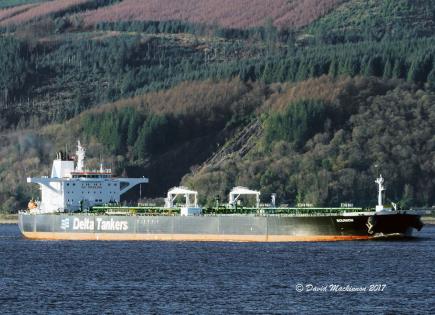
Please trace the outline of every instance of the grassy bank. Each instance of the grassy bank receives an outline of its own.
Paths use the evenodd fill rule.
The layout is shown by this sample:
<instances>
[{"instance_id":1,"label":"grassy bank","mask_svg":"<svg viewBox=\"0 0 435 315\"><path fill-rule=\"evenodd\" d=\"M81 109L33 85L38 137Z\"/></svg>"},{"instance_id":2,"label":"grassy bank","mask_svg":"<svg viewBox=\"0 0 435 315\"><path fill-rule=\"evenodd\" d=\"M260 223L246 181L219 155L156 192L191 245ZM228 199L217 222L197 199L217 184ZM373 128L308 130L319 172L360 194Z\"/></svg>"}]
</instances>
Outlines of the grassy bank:
<instances>
[{"instance_id":1,"label":"grassy bank","mask_svg":"<svg viewBox=\"0 0 435 315\"><path fill-rule=\"evenodd\" d=\"M422 217L422 220L424 224L435 224L435 216L426 216Z\"/></svg>"},{"instance_id":2,"label":"grassy bank","mask_svg":"<svg viewBox=\"0 0 435 315\"><path fill-rule=\"evenodd\" d=\"M0 224L17 224L18 220L18 214L0 214Z\"/></svg>"}]
</instances>

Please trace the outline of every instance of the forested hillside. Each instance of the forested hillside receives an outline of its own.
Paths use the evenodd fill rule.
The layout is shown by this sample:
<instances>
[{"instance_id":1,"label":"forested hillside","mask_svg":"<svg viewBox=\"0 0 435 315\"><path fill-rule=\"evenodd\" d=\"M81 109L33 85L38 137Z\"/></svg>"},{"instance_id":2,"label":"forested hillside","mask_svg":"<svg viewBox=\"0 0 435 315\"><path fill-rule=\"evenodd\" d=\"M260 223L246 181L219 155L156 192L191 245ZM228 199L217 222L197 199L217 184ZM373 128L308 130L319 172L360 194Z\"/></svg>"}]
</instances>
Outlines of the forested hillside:
<instances>
[{"instance_id":1,"label":"forested hillside","mask_svg":"<svg viewBox=\"0 0 435 315\"><path fill-rule=\"evenodd\" d=\"M429 206L435 203L435 140L434 122L435 104L435 4L428 0L335 1L323 0L289 1L215 1L142 1L88 0L29 1L9 0L0 2L0 209L10 211L24 207L30 197L38 195L37 188L24 183L27 176L47 175L56 150L72 149L78 138L87 146L91 165L97 165L102 157L120 175L151 177L146 193L150 197L162 196L168 188L182 183L200 191L203 203L211 203L217 194L224 198L233 185L245 185L262 190L265 202L269 194L276 191L279 202L290 204L304 202L322 205L337 205L344 201L365 206L374 204L373 179L380 170L387 178L387 195L390 201L400 201L403 205ZM135 199L134 191L126 199Z\"/></svg>"},{"instance_id":2,"label":"forested hillside","mask_svg":"<svg viewBox=\"0 0 435 315\"><path fill-rule=\"evenodd\" d=\"M330 14L321 18L308 27L309 32L318 36L325 41L355 41L363 39L367 39L379 41L385 40L433 36L435 31L435 2L431 0L385 0L381 1L375 0L352 0L345 2Z\"/></svg>"},{"instance_id":3,"label":"forested hillside","mask_svg":"<svg viewBox=\"0 0 435 315\"><path fill-rule=\"evenodd\" d=\"M202 196L210 196L206 201L212 204L215 192L229 191L235 184L260 189L269 199L270 193L277 193L283 203L292 204L296 201L318 205L327 204L338 206L344 201L367 205L373 203L377 191L373 181L380 169L388 181L388 199L404 206L432 204L435 196L435 187L433 177L435 173L434 151L435 147L434 125L435 121L435 94L418 90L413 86L398 82L363 78L334 80L324 77L317 80L311 80L295 86L282 87L281 93L272 95L267 104L267 109L261 119L261 133L250 150L242 155L235 149L217 163L212 163L185 177L183 182L199 191Z\"/></svg>"}]
</instances>

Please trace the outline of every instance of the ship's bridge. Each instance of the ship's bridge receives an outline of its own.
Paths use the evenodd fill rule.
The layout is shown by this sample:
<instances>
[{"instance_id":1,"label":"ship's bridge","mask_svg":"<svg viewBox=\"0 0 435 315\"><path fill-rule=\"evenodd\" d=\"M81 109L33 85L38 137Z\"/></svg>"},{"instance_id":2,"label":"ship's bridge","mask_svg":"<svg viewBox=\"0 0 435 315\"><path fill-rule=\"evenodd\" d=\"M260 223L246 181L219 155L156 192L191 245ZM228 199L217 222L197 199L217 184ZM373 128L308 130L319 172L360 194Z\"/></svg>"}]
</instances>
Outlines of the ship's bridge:
<instances>
[{"instance_id":1,"label":"ship's bridge","mask_svg":"<svg viewBox=\"0 0 435 315\"><path fill-rule=\"evenodd\" d=\"M109 203L119 203L121 195L136 185L149 182L147 178L113 178L111 169L104 169L101 163L100 169L94 170L90 170L86 169L84 164L85 150L78 141L78 149L76 153L76 158L77 164L74 166L74 160L62 153L58 153L57 157L53 162L51 177L32 178L28 178L26 182L39 184L41 191L41 200L36 211L43 212L53 212L74 211L91 207L91 206Z\"/></svg>"}]
</instances>

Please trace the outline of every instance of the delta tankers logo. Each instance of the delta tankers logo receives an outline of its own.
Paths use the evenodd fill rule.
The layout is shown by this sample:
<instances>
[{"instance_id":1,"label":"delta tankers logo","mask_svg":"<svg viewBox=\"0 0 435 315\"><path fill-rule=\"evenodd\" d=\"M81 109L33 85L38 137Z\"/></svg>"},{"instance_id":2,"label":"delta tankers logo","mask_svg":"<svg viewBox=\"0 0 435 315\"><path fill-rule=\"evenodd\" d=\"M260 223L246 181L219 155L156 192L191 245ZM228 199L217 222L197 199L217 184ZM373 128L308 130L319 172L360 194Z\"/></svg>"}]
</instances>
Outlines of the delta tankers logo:
<instances>
[{"instance_id":1,"label":"delta tankers logo","mask_svg":"<svg viewBox=\"0 0 435 315\"><path fill-rule=\"evenodd\" d=\"M72 219L72 230L84 230L113 231L124 231L128 230L128 222L123 220L115 220L112 218L109 220L101 218L92 219L88 218L80 219L81 218L66 218L61 220L61 230L68 230L70 227L70 220Z\"/></svg>"},{"instance_id":2,"label":"delta tankers logo","mask_svg":"<svg viewBox=\"0 0 435 315\"><path fill-rule=\"evenodd\" d=\"M66 219L62 219L61 222L61 229L65 230L69 229L70 223L70 222L69 218L64 218Z\"/></svg>"}]
</instances>

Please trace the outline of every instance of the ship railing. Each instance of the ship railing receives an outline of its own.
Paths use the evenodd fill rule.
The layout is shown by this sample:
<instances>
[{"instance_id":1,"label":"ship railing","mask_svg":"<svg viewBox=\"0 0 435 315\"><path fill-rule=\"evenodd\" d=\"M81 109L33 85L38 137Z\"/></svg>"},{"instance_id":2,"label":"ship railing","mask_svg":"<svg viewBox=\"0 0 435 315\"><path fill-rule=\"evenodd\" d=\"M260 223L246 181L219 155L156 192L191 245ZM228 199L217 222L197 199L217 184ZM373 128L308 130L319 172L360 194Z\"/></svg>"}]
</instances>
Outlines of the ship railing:
<instances>
[{"instance_id":1,"label":"ship railing","mask_svg":"<svg viewBox=\"0 0 435 315\"><path fill-rule=\"evenodd\" d=\"M212 208L204 209L204 214L244 214L267 215L296 215L308 215L331 214L337 214L350 213L365 212L369 209L357 208L317 208L236 208L225 208Z\"/></svg>"},{"instance_id":2,"label":"ship railing","mask_svg":"<svg viewBox=\"0 0 435 315\"><path fill-rule=\"evenodd\" d=\"M370 212L374 210L359 208L288 208L255 208L241 207L235 208L219 207L217 208L204 208L201 215L243 215L266 216L278 216L282 215L286 216L291 215L307 216L322 215L335 215ZM180 207L167 208L152 206L132 206L110 205L106 205L104 206L94 206L91 210L92 213L112 215L143 215L147 216L160 215L180 215Z\"/></svg>"},{"instance_id":3,"label":"ship railing","mask_svg":"<svg viewBox=\"0 0 435 315\"><path fill-rule=\"evenodd\" d=\"M94 206L91 210L92 213L100 214L113 215L147 215L151 216L162 215L180 215L180 208L169 208L159 207L129 206Z\"/></svg>"}]
</instances>

